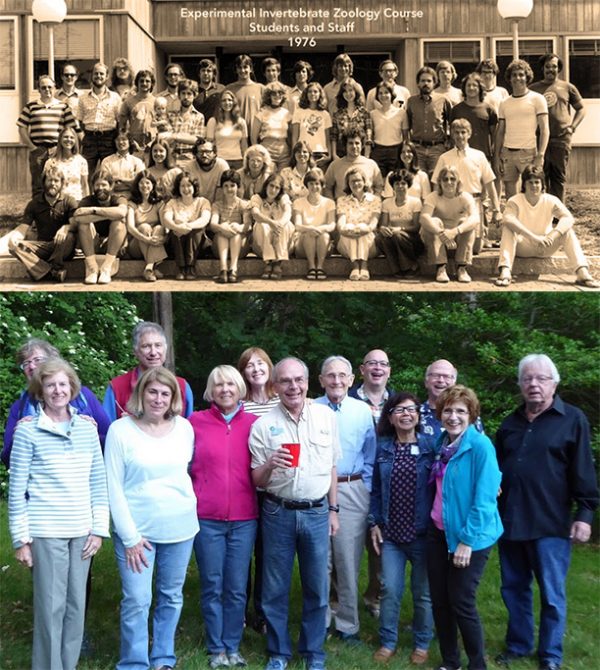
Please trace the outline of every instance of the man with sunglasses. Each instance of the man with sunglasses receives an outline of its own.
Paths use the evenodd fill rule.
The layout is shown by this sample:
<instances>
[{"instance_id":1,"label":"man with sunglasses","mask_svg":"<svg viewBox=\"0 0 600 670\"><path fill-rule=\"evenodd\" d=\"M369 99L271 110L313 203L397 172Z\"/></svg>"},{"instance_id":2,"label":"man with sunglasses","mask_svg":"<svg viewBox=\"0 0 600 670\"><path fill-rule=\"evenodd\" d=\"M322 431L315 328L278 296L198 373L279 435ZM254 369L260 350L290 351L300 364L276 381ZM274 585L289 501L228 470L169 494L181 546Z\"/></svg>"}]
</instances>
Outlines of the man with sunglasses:
<instances>
[{"instance_id":1,"label":"man with sunglasses","mask_svg":"<svg viewBox=\"0 0 600 670\"><path fill-rule=\"evenodd\" d=\"M61 73L62 84L61 88L56 91L56 98L61 101L67 103L75 119L78 119L79 105L79 99L83 92L82 90L76 87L76 85L79 75L79 69L73 64L67 61L63 66Z\"/></svg>"}]
</instances>

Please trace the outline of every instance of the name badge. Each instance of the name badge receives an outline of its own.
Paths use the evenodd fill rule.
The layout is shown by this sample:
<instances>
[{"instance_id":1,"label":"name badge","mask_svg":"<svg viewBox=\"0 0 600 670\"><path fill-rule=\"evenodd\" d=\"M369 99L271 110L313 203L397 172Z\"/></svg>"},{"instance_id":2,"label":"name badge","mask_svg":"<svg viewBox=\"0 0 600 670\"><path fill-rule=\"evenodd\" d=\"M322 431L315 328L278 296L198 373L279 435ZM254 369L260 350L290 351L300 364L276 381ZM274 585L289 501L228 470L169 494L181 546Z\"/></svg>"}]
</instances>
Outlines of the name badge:
<instances>
[{"instance_id":1,"label":"name badge","mask_svg":"<svg viewBox=\"0 0 600 670\"><path fill-rule=\"evenodd\" d=\"M411 447L410 454L413 456L418 456L420 452L418 445L412 445Z\"/></svg>"}]
</instances>

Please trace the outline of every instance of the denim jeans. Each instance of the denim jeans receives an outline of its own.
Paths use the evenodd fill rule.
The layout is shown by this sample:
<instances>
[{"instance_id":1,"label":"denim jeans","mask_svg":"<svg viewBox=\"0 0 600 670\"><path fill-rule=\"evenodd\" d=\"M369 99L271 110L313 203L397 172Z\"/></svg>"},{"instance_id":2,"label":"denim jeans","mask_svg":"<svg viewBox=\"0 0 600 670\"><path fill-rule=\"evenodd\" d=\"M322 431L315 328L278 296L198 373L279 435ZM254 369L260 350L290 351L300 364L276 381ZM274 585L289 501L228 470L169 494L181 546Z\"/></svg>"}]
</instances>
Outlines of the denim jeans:
<instances>
[{"instance_id":1,"label":"denim jeans","mask_svg":"<svg viewBox=\"0 0 600 670\"><path fill-rule=\"evenodd\" d=\"M255 539L257 524L256 520L237 521L224 521L200 519L200 529L194 541L194 550L200 576L201 588L200 600L205 629L207 649L210 654L216 654L225 651L229 654L238 651L243 632L246 597L246 588L248 571Z\"/></svg>"},{"instance_id":2,"label":"denim jeans","mask_svg":"<svg viewBox=\"0 0 600 670\"><path fill-rule=\"evenodd\" d=\"M571 544L569 539L556 537L547 537L529 541L512 541L500 540L499 551L501 574L501 593L509 615L506 637L507 651L522 655L530 654L534 647L534 629L532 579L534 574L539 585L541 605L539 631L538 654L540 661L550 661L561 664L563 653L562 643L566 625L566 578L570 562Z\"/></svg>"},{"instance_id":3,"label":"denim jeans","mask_svg":"<svg viewBox=\"0 0 600 670\"><path fill-rule=\"evenodd\" d=\"M419 537L409 543L399 544L385 540L382 546L383 595L381 605L379 633L381 645L389 649L395 649L398 641L398 623L404 589L406 564L409 560L412 566L411 575L411 589L413 601L413 648L427 650L433 635L433 621L427 573L426 552L426 542L424 537Z\"/></svg>"},{"instance_id":4,"label":"denim jeans","mask_svg":"<svg viewBox=\"0 0 600 670\"><path fill-rule=\"evenodd\" d=\"M326 633L326 620L328 601L328 574L329 516L327 500L321 506L305 510L289 510L266 498L262 508L263 554L263 608L267 625L267 648L271 656L289 659L292 655L292 647L288 629L289 599L295 552L297 552L302 592L302 617L298 651L308 661L324 662L325 656L323 649Z\"/></svg>"},{"instance_id":5,"label":"denim jeans","mask_svg":"<svg viewBox=\"0 0 600 670\"><path fill-rule=\"evenodd\" d=\"M159 667L163 665L174 667L176 662L174 639L183 603L182 591L191 554L193 539L168 544L152 543L152 551L145 552L149 567L138 573L127 568L124 545L115 532L113 539L117 561L122 583L123 597L121 603L121 637L120 660L116 666L117 670L147 670L151 667ZM151 654L148 654L148 618L152 597L152 578L156 566L155 586L156 596L153 619L153 637Z\"/></svg>"}]
</instances>

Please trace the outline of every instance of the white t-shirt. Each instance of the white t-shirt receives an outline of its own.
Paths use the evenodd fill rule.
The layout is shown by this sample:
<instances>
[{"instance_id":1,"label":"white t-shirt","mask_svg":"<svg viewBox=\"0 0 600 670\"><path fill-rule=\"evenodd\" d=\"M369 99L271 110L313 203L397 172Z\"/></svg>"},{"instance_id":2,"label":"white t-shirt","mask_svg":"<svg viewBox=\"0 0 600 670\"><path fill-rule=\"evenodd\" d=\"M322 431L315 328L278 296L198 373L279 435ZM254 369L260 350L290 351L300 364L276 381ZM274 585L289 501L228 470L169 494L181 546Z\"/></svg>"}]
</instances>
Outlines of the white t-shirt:
<instances>
[{"instance_id":1,"label":"white t-shirt","mask_svg":"<svg viewBox=\"0 0 600 670\"><path fill-rule=\"evenodd\" d=\"M498 115L500 119L505 121L506 126L504 140L504 147L512 149L536 149L537 145L536 134L539 115L548 115L548 108L545 98L540 94L529 90L525 95L517 97L511 96L501 102Z\"/></svg>"},{"instance_id":2,"label":"white t-shirt","mask_svg":"<svg viewBox=\"0 0 600 670\"><path fill-rule=\"evenodd\" d=\"M386 146L392 146L401 144L403 139L402 134L402 121L407 112L393 105L385 115L381 109L374 109L371 113L371 117L373 125L373 139L376 144Z\"/></svg>"},{"instance_id":3,"label":"white t-shirt","mask_svg":"<svg viewBox=\"0 0 600 670\"><path fill-rule=\"evenodd\" d=\"M298 141L306 141L312 152L327 152L328 150L326 135L326 130L331 128L332 123L330 114L326 111L308 109L298 107L294 112L292 124L299 124L299 132Z\"/></svg>"},{"instance_id":4,"label":"white t-shirt","mask_svg":"<svg viewBox=\"0 0 600 670\"><path fill-rule=\"evenodd\" d=\"M543 193L536 205L531 205L527 199L524 193L518 193L510 198L507 203L506 210L506 214L513 214L519 221L522 225L535 234L545 236L552 230L552 223L554 218L560 219L571 214L570 213L560 199L547 193Z\"/></svg>"}]
</instances>

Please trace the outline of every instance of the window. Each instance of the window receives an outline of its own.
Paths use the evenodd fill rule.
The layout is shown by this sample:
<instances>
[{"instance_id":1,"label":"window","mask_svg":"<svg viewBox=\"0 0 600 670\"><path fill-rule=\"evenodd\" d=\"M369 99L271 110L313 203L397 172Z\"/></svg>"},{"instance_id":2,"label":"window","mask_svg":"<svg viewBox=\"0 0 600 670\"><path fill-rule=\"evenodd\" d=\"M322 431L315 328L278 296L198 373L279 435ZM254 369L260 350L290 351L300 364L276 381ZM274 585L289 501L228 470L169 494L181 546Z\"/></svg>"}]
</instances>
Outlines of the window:
<instances>
[{"instance_id":1,"label":"window","mask_svg":"<svg viewBox=\"0 0 600 670\"><path fill-rule=\"evenodd\" d=\"M437 63L443 60L448 60L453 64L457 72L457 78L453 85L459 88L461 79L468 74L474 71L476 66L481 59L481 52L482 48L480 40L464 40L442 41L424 40L422 45L423 51L422 61L424 65L431 67L435 69Z\"/></svg>"},{"instance_id":2,"label":"window","mask_svg":"<svg viewBox=\"0 0 600 670\"><path fill-rule=\"evenodd\" d=\"M542 78L539 62L540 57L547 53L555 53L554 39L550 38L548 39L531 39L519 40L519 58L528 62L534 73L534 80L538 80ZM510 91L510 87L504 78L504 74L507 67L513 59L513 45L511 40L496 40L495 44L496 52L496 61L500 70L497 80L498 85L502 86Z\"/></svg>"},{"instance_id":3,"label":"window","mask_svg":"<svg viewBox=\"0 0 600 670\"><path fill-rule=\"evenodd\" d=\"M600 98L600 38L589 38L587 39L570 39L568 47L568 80L577 87L584 99L596 99Z\"/></svg>"},{"instance_id":4,"label":"window","mask_svg":"<svg viewBox=\"0 0 600 670\"><path fill-rule=\"evenodd\" d=\"M16 55L16 39L15 28L16 26L14 18L0 21L0 90L7 91L14 91L16 88L16 65L15 61Z\"/></svg>"},{"instance_id":5,"label":"window","mask_svg":"<svg viewBox=\"0 0 600 670\"><path fill-rule=\"evenodd\" d=\"M90 88L91 72L93 65L101 59L101 24L99 18L77 18L68 18L62 23L54 27L55 72L57 86L61 86L60 72L64 63L68 61L74 64L81 72L77 84L78 88ZM32 19L33 45L33 84L34 88L38 77L48 72L48 29Z\"/></svg>"}]
</instances>

